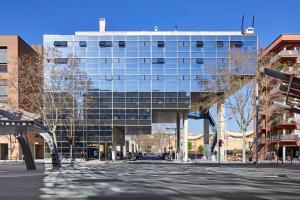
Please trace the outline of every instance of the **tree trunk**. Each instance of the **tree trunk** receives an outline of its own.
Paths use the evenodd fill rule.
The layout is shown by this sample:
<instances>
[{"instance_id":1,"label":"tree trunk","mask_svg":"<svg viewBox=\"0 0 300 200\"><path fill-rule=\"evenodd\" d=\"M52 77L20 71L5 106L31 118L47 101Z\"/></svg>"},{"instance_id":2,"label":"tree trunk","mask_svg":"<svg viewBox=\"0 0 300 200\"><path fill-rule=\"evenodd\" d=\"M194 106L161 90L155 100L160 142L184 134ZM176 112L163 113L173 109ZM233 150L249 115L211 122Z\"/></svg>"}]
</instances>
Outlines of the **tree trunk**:
<instances>
[{"instance_id":1,"label":"tree trunk","mask_svg":"<svg viewBox=\"0 0 300 200\"><path fill-rule=\"evenodd\" d=\"M242 145L242 159L243 163L246 163L246 145L245 136L245 132L243 129L242 134L243 134L242 141L243 142Z\"/></svg>"}]
</instances>

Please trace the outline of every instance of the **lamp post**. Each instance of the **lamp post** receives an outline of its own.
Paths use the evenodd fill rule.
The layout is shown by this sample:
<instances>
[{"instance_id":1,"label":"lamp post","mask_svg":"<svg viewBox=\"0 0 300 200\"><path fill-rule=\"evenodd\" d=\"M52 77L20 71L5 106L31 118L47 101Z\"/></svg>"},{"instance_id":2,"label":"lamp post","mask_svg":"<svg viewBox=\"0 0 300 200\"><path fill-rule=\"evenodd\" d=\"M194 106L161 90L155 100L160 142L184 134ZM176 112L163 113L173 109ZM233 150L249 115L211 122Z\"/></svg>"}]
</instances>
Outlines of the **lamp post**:
<instances>
[{"instance_id":1,"label":"lamp post","mask_svg":"<svg viewBox=\"0 0 300 200\"><path fill-rule=\"evenodd\" d=\"M250 152L249 162L252 162L252 151L253 143L249 141L248 144L248 145Z\"/></svg>"},{"instance_id":2,"label":"lamp post","mask_svg":"<svg viewBox=\"0 0 300 200\"><path fill-rule=\"evenodd\" d=\"M73 132L73 118L69 116L66 118L69 119L70 123L70 131L71 133L69 138L68 136L68 140L70 145L70 154L71 164L74 160L75 162L74 147L74 140L75 138Z\"/></svg>"},{"instance_id":3,"label":"lamp post","mask_svg":"<svg viewBox=\"0 0 300 200\"><path fill-rule=\"evenodd\" d=\"M277 142L276 141L275 146L277 157L277 164L278 164L279 150L279 142Z\"/></svg>"},{"instance_id":4,"label":"lamp post","mask_svg":"<svg viewBox=\"0 0 300 200\"><path fill-rule=\"evenodd\" d=\"M227 152L228 144L225 144L228 143L228 136L226 136L226 123L227 121L232 119L232 117L227 118L229 119L224 120L224 133L225 131L224 135L225 133L224 137L226 137L223 139L226 139L226 142L224 140L224 158L226 164L227 162Z\"/></svg>"}]
</instances>

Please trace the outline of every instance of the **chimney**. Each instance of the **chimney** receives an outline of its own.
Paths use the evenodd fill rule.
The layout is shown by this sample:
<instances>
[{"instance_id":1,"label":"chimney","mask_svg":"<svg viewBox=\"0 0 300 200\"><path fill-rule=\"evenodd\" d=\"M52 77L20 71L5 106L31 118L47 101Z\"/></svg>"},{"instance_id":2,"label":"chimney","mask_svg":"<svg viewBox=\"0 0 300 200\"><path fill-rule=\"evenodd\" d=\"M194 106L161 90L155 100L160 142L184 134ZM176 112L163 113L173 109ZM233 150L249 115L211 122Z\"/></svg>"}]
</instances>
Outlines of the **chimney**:
<instances>
[{"instance_id":1,"label":"chimney","mask_svg":"<svg viewBox=\"0 0 300 200\"><path fill-rule=\"evenodd\" d=\"M105 18L100 18L99 21L99 31L101 32L105 32L106 27L106 23Z\"/></svg>"}]
</instances>

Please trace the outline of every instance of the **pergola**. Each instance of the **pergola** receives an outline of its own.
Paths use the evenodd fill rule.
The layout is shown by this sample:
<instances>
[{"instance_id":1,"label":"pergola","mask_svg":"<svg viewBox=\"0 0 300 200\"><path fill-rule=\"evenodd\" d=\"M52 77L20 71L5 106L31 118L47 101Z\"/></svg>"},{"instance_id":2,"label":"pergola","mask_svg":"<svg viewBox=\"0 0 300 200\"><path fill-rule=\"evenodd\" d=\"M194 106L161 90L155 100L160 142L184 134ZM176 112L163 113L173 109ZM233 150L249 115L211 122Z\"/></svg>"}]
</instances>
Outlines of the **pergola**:
<instances>
[{"instance_id":1,"label":"pergola","mask_svg":"<svg viewBox=\"0 0 300 200\"><path fill-rule=\"evenodd\" d=\"M24 155L25 165L26 163L27 170L35 170L36 168L33 156L31 153L29 144L27 138L27 133L36 133L42 136L49 147L51 152L52 163L53 167L58 168L61 166L57 150L57 148L52 135L48 130L43 124L40 116L23 110L15 107L8 104L0 103L0 135L4 135L13 134L18 141L21 147L22 151Z\"/></svg>"}]
</instances>

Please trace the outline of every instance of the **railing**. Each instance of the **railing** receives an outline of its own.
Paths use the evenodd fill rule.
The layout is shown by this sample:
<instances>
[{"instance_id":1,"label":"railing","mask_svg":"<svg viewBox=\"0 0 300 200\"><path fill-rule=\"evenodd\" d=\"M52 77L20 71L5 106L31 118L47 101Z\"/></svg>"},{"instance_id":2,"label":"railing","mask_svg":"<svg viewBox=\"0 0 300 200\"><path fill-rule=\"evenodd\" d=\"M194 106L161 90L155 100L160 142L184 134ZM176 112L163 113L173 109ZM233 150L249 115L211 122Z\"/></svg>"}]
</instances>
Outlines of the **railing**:
<instances>
[{"instance_id":1,"label":"railing","mask_svg":"<svg viewBox=\"0 0 300 200\"><path fill-rule=\"evenodd\" d=\"M292 134L288 134L286 135L275 135L270 138L271 140L271 142L288 141L297 141L298 135Z\"/></svg>"},{"instance_id":2,"label":"railing","mask_svg":"<svg viewBox=\"0 0 300 200\"><path fill-rule=\"evenodd\" d=\"M282 124L295 124L297 120L293 117L285 118L284 120L283 116L278 116L274 118L271 124L273 126L279 125Z\"/></svg>"},{"instance_id":3,"label":"railing","mask_svg":"<svg viewBox=\"0 0 300 200\"><path fill-rule=\"evenodd\" d=\"M299 55L299 52L296 50L281 50L280 52L270 59L270 62L273 63L277 61L279 59L283 57L295 57Z\"/></svg>"},{"instance_id":4,"label":"railing","mask_svg":"<svg viewBox=\"0 0 300 200\"><path fill-rule=\"evenodd\" d=\"M277 135L271 136L269 141L272 142L277 142L292 141L297 141L298 137L298 135L292 134L287 134L285 135ZM260 144L263 143L267 142L266 141L266 138L263 136L258 139L258 140Z\"/></svg>"}]
</instances>

